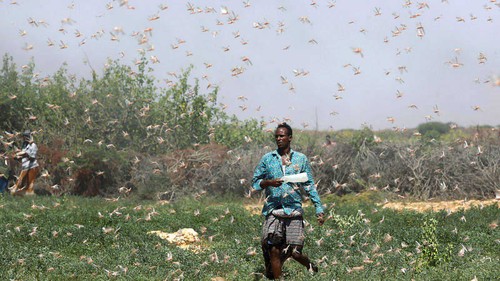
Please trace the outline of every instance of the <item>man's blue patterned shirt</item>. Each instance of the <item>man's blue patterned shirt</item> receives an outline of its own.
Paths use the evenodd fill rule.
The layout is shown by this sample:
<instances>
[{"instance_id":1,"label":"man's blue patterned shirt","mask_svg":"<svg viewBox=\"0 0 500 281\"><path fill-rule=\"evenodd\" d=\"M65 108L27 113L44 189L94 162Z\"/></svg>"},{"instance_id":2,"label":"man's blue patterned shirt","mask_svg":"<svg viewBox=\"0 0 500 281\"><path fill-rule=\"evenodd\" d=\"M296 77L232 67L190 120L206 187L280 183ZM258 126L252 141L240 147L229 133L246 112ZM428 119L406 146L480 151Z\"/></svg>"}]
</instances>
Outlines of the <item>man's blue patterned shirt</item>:
<instances>
[{"instance_id":1,"label":"man's blue patterned shirt","mask_svg":"<svg viewBox=\"0 0 500 281\"><path fill-rule=\"evenodd\" d=\"M255 170L252 181L252 187L256 190L262 190L260 184L262 180L278 179L286 175L290 175L302 173L307 173L308 177L308 181L304 183L284 183L278 187L274 187L270 186L265 189L266 200L262 211L262 215L266 216L275 209L283 208L286 214L290 214L294 210L302 208L302 197L304 190L315 206L316 214L323 213L323 208L321 204L320 198L315 186L309 161L305 155L296 151L290 150L290 164L285 167L285 174L283 173L282 164L282 159L277 150L264 154Z\"/></svg>"}]
</instances>

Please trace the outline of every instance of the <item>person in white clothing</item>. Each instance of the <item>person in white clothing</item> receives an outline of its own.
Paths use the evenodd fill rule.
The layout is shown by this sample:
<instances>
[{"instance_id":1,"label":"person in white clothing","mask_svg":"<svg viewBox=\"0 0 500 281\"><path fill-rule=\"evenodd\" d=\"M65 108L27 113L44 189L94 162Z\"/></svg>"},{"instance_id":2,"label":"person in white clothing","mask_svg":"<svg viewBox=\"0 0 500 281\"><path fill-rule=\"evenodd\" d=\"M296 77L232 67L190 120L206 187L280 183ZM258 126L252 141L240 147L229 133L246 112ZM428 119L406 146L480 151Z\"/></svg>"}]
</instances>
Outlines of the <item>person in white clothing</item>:
<instances>
[{"instance_id":1,"label":"person in white clothing","mask_svg":"<svg viewBox=\"0 0 500 281\"><path fill-rule=\"evenodd\" d=\"M17 152L15 157L17 160L21 160L22 166L22 170L15 185L12 187L11 192L14 195L34 195L34 182L37 177L39 173L39 165L36 159L37 152L38 150L37 146L34 142L33 137L30 130L26 130L23 134L23 140L22 149L18 152Z\"/></svg>"}]
</instances>

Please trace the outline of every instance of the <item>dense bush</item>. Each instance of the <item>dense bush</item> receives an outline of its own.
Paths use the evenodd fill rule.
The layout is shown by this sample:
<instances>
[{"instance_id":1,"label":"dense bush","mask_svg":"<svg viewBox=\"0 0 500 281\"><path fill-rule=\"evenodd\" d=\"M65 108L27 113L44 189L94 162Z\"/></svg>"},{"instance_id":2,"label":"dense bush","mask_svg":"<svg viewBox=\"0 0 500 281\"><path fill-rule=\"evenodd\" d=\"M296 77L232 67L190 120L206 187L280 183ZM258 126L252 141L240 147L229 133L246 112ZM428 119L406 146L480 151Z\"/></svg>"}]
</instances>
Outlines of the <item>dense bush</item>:
<instances>
[{"instance_id":1,"label":"dense bush","mask_svg":"<svg viewBox=\"0 0 500 281\"><path fill-rule=\"evenodd\" d=\"M160 87L151 75L147 60L143 58L135 68L110 61L101 76L93 71L91 79L79 79L67 73L64 66L51 77L40 77L35 71L34 62L24 66L19 74L11 57L4 56L0 77L0 139L9 153L20 144L19 133L26 129L33 129L39 149L39 159L44 173L36 185L55 194L110 195L134 195L147 199L171 199L189 195L233 193L238 195L247 194L253 171L263 153L275 149L272 133L266 133L262 120L240 120L224 113L217 103L217 88L205 94L199 89L197 80L190 77L190 68L184 71L166 88ZM402 196L413 196L423 199L438 197L445 198L491 198L495 190L500 188L500 157L499 130L490 127L462 128L438 122L428 122L418 126L417 131L408 130L375 132L369 128L331 132L295 131L293 148L304 153L309 157L320 193L346 194L366 190L387 190ZM332 135L333 145L324 146L325 133Z\"/></svg>"},{"instance_id":2,"label":"dense bush","mask_svg":"<svg viewBox=\"0 0 500 281\"><path fill-rule=\"evenodd\" d=\"M450 124L446 124L439 122L429 122L418 125L417 129L420 134L421 134L423 139L426 140L436 140L440 138L442 134L443 135L449 132L450 130Z\"/></svg>"},{"instance_id":3,"label":"dense bush","mask_svg":"<svg viewBox=\"0 0 500 281\"><path fill-rule=\"evenodd\" d=\"M316 181L322 180L318 189L324 193L334 193L341 194L369 189L392 191L402 196L411 196L423 199L427 199L435 197L451 199L476 198L493 198L495 189L499 189L500 175L499 165L500 161L500 145L496 145L463 147L461 143L453 145L449 144L437 144L431 147L422 143L409 144L387 143L381 143L371 147L364 146L358 151L343 143L331 148L318 148L315 152L316 161L312 161Z\"/></svg>"},{"instance_id":4,"label":"dense bush","mask_svg":"<svg viewBox=\"0 0 500 281\"><path fill-rule=\"evenodd\" d=\"M200 91L197 79L190 79L190 68L182 72L178 80L167 88L159 87L150 73L147 60L143 57L135 69L114 61L109 61L101 76L94 71L90 80L77 78L68 74L64 66L52 76L43 78L34 72L35 64L31 63L22 67L22 72L18 73L11 57L5 55L0 76L0 128L5 149L12 150L20 145L19 133L26 129L34 131L36 141L40 147L39 159L43 168L51 175L40 182L46 187L58 186L58 193L74 193L92 195L116 192L119 187L130 181L130 168L137 158L156 158L179 150L192 149L213 143L229 147L242 144L245 140L261 144L265 139L262 123L256 120L241 121L223 112L217 103L217 88L206 94ZM165 177L158 179L159 183L169 183L168 173L164 173Z\"/></svg>"}]
</instances>

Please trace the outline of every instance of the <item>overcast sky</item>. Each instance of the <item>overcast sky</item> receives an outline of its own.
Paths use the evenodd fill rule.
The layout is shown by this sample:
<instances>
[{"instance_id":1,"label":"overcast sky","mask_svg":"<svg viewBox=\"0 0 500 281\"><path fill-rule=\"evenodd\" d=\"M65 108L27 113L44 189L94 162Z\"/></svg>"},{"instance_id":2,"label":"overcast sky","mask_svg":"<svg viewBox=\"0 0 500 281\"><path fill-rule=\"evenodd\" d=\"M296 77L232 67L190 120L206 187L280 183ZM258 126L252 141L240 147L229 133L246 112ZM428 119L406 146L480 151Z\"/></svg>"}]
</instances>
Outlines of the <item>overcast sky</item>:
<instances>
[{"instance_id":1,"label":"overcast sky","mask_svg":"<svg viewBox=\"0 0 500 281\"><path fill-rule=\"evenodd\" d=\"M239 1L126 1L0 0L0 53L12 55L19 68L33 58L38 72L43 76L52 74L66 62L70 73L88 77L92 67L101 73L107 59L119 59L123 64L132 65L144 50L160 86L167 87L181 70L193 65L192 77L200 79L201 90L208 92L215 86L219 86L219 101L225 105L228 113L237 115L240 119L261 117L267 122L288 120L295 128L334 130L346 128L359 129L364 123L374 129L397 128L413 128L426 121L454 122L462 126L485 125L500 126L500 0L438 0L425 2L396 0L278 1L261 0Z\"/></svg>"}]
</instances>

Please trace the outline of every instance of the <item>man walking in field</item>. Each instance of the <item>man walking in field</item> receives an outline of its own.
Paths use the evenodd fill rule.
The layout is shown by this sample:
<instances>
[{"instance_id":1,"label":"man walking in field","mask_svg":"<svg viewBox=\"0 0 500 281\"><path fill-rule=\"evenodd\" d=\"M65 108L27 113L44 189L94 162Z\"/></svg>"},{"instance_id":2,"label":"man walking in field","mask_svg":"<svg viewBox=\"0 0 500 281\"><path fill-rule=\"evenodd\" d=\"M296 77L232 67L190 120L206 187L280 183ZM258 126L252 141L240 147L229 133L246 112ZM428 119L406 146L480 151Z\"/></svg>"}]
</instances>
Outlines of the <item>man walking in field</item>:
<instances>
[{"instance_id":1,"label":"man walking in field","mask_svg":"<svg viewBox=\"0 0 500 281\"><path fill-rule=\"evenodd\" d=\"M255 170L252 181L252 185L255 190L265 190L266 199L262 212L265 217L263 225L261 242L266 268L266 277L273 279L280 278L282 271L282 267L285 260L291 257L309 269L318 272L317 268L302 251L305 239L302 203L303 191L309 196L315 207L318 222L321 226L324 221L323 208L314 183L309 162L305 155L291 149L290 145L292 140L292 129L287 123L280 123L275 130L275 138L277 146L277 150L268 153L263 156Z\"/></svg>"}]
</instances>

